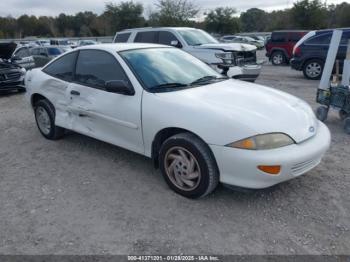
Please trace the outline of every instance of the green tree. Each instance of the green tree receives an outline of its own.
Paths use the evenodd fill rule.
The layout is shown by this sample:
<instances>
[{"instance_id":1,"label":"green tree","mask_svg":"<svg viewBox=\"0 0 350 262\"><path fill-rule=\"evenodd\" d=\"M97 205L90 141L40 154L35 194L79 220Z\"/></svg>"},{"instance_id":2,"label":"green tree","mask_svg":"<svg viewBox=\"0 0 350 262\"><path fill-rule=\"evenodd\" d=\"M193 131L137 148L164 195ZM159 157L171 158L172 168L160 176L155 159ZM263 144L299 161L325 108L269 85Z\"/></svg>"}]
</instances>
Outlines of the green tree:
<instances>
[{"instance_id":1,"label":"green tree","mask_svg":"<svg viewBox=\"0 0 350 262\"><path fill-rule=\"evenodd\" d=\"M139 27L143 25L145 20L143 16L143 5L139 3L135 3L132 1L127 2L122 2L119 4L108 3L105 8L104 17L108 20L109 26L109 34L113 34L117 31L123 30L128 28Z\"/></svg>"},{"instance_id":2,"label":"green tree","mask_svg":"<svg viewBox=\"0 0 350 262\"><path fill-rule=\"evenodd\" d=\"M234 16L236 13L236 9L228 7L219 7L214 10L210 11L207 15L205 19L205 27L207 31L215 33L226 34L233 34L237 32L239 32L239 18Z\"/></svg>"},{"instance_id":3,"label":"green tree","mask_svg":"<svg viewBox=\"0 0 350 262\"><path fill-rule=\"evenodd\" d=\"M328 27L337 28L350 27L350 4L345 2L342 3L338 5L331 5L328 7L329 11L329 15L328 16L329 20L328 23Z\"/></svg>"},{"instance_id":4,"label":"green tree","mask_svg":"<svg viewBox=\"0 0 350 262\"><path fill-rule=\"evenodd\" d=\"M269 13L268 14L266 27L264 31L270 31L288 29L294 29L296 28L294 24L294 22L291 17L291 13L290 9L286 9L284 10L280 10Z\"/></svg>"},{"instance_id":5,"label":"green tree","mask_svg":"<svg viewBox=\"0 0 350 262\"><path fill-rule=\"evenodd\" d=\"M291 14L294 24L297 29L321 29L327 27L327 9L325 5L319 0L304 0L296 2L291 10Z\"/></svg>"},{"instance_id":6,"label":"green tree","mask_svg":"<svg viewBox=\"0 0 350 262\"><path fill-rule=\"evenodd\" d=\"M157 11L151 13L149 18L149 22L151 25L166 26L189 26L192 22L191 20L198 14L199 10L195 4L189 0L160 0L156 3Z\"/></svg>"},{"instance_id":7,"label":"green tree","mask_svg":"<svg viewBox=\"0 0 350 262\"><path fill-rule=\"evenodd\" d=\"M268 21L268 14L264 11L260 9L256 8L253 8L249 9L245 12L241 14L240 18L241 30L245 32L253 32L259 31L257 32L265 31Z\"/></svg>"}]
</instances>

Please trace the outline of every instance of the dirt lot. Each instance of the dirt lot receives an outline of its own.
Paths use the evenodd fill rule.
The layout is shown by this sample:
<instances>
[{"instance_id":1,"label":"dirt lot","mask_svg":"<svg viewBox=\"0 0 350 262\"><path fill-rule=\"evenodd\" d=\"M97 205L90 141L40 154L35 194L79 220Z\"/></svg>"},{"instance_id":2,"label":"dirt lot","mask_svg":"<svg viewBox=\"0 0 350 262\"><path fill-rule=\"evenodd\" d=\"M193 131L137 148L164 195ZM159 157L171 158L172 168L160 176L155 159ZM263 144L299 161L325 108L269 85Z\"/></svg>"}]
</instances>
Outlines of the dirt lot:
<instances>
[{"instance_id":1,"label":"dirt lot","mask_svg":"<svg viewBox=\"0 0 350 262\"><path fill-rule=\"evenodd\" d=\"M63 140L52 142L44 139L38 132L31 110L26 104L22 94L0 96L0 253L9 254L204 254L350 254L350 136L345 134L336 113L332 113L327 122L332 134L331 148L321 164L309 173L296 179L266 190L247 192L237 192L221 187L205 199L194 201L180 197L168 189L158 170L153 169L151 161L141 156L108 144L77 134L69 134ZM315 96L317 82L305 80L300 72L293 71L288 67L275 67L265 64L259 83L289 92L307 101L316 109Z\"/></svg>"}]
</instances>

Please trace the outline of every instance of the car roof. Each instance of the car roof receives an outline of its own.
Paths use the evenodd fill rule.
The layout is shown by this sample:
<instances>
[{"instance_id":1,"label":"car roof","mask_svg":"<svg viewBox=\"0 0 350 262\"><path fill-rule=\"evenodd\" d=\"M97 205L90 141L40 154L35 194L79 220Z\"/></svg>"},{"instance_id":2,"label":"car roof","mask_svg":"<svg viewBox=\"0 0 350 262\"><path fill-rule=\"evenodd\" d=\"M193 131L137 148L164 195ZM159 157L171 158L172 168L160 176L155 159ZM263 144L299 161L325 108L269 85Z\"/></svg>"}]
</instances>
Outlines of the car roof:
<instances>
[{"instance_id":1,"label":"car roof","mask_svg":"<svg viewBox=\"0 0 350 262\"><path fill-rule=\"evenodd\" d=\"M350 30L350 28L336 28L334 29L329 29L319 30L315 30L315 31L317 35L319 34L330 33L334 31L332 30L340 30L344 32L345 30L345 32L349 32Z\"/></svg>"},{"instance_id":2,"label":"car roof","mask_svg":"<svg viewBox=\"0 0 350 262\"><path fill-rule=\"evenodd\" d=\"M74 49L72 50L80 50L89 49L102 50L106 51L115 52L131 50L138 49L151 48L168 47L169 49L169 46L161 45L157 44L137 43L114 43L112 44L101 44L85 46Z\"/></svg>"},{"instance_id":3,"label":"car roof","mask_svg":"<svg viewBox=\"0 0 350 262\"><path fill-rule=\"evenodd\" d=\"M143 28L139 28L125 29L117 33L120 33L131 32L136 31L148 31L165 30L200 30L196 28L186 27L141 27Z\"/></svg>"},{"instance_id":4,"label":"car roof","mask_svg":"<svg viewBox=\"0 0 350 262\"><path fill-rule=\"evenodd\" d=\"M278 31L273 31L272 34L275 33L306 33L310 31L308 30L276 30Z\"/></svg>"}]
</instances>

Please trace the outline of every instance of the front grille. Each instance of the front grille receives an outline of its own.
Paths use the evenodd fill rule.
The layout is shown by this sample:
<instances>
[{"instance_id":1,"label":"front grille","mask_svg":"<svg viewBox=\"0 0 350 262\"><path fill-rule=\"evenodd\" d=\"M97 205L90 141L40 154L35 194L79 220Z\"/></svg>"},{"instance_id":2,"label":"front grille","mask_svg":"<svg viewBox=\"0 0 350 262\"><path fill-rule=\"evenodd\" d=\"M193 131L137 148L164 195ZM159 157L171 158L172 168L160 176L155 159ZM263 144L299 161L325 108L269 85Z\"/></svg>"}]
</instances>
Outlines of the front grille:
<instances>
[{"instance_id":1,"label":"front grille","mask_svg":"<svg viewBox=\"0 0 350 262\"><path fill-rule=\"evenodd\" d=\"M296 176L300 175L310 170L316 166L320 163L321 159L317 158L319 159L314 159L305 161L294 165L291 169L293 175Z\"/></svg>"},{"instance_id":2,"label":"front grille","mask_svg":"<svg viewBox=\"0 0 350 262\"><path fill-rule=\"evenodd\" d=\"M239 67L240 66L247 64L256 64L257 60L256 53L255 51L250 51L252 52L245 51L247 52L237 52L236 55L236 63Z\"/></svg>"},{"instance_id":3,"label":"front grille","mask_svg":"<svg viewBox=\"0 0 350 262\"><path fill-rule=\"evenodd\" d=\"M0 74L0 81L3 82L10 82L15 81L20 79L21 75L21 73L19 72L8 72L10 73Z\"/></svg>"}]
</instances>

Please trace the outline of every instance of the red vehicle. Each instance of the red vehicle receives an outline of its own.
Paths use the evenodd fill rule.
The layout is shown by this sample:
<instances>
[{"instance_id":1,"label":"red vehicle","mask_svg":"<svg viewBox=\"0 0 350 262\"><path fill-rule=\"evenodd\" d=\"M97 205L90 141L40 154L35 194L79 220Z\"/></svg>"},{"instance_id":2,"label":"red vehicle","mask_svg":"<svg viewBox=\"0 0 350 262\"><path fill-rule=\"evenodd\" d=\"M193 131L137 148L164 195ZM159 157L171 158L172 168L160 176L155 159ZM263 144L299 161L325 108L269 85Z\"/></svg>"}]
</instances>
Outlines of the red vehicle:
<instances>
[{"instance_id":1,"label":"red vehicle","mask_svg":"<svg viewBox=\"0 0 350 262\"><path fill-rule=\"evenodd\" d=\"M294 30L287 30L285 31L274 31L271 36L271 37L266 44L266 51L267 51L266 55L272 63L274 65L281 65L289 62L293 55L293 49L295 45L308 31Z\"/></svg>"}]
</instances>

